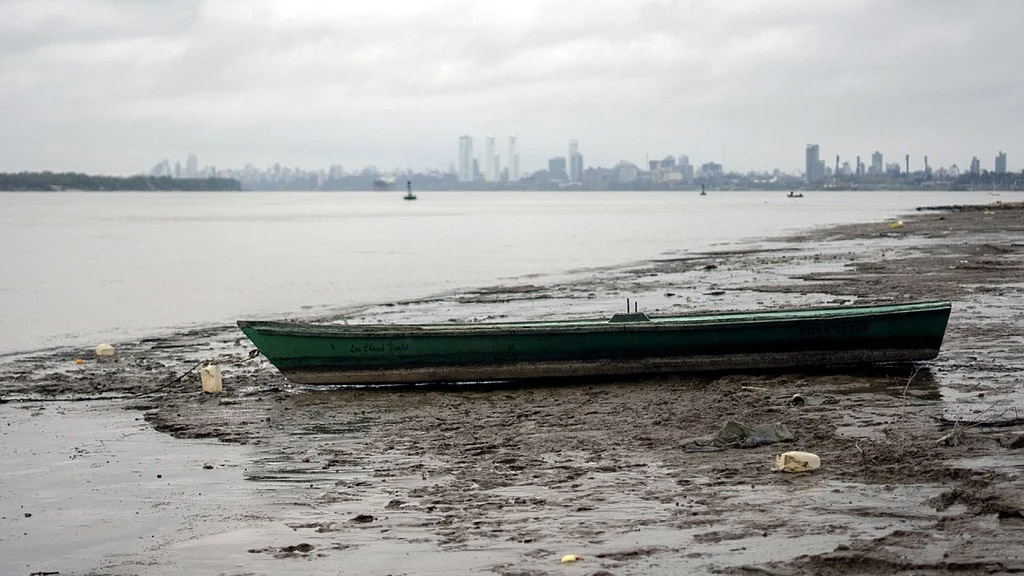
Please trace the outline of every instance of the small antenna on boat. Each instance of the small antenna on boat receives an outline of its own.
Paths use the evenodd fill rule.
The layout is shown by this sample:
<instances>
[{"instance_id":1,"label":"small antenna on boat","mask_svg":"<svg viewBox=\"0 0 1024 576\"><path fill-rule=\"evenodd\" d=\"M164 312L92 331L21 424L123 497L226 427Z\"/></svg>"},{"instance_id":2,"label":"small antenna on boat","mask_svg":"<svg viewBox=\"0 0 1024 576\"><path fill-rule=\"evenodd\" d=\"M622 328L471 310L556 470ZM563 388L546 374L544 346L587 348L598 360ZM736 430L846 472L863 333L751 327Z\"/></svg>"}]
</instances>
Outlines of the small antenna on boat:
<instances>
[{"instance_id":1,"label":"small antenna on boat","mask_svg":"<svg viewBox=\"0 0 1024 576\"><path fill-rule=\"evenodd\" d=\"M638 311L638 304L635 300L634 302L634 313L637 313Z\"/></svg>"},{"instance_id":2,"label":"small antenna on boat","mask_svg":"<svg viewBox=\"0 0 1024 576\"><path fill-rule=\"evenodd\" d=\"M627 296L626 301L627 299L627 313L631 312L630 311L630 300Z\"/></svg>"}]
</instances>

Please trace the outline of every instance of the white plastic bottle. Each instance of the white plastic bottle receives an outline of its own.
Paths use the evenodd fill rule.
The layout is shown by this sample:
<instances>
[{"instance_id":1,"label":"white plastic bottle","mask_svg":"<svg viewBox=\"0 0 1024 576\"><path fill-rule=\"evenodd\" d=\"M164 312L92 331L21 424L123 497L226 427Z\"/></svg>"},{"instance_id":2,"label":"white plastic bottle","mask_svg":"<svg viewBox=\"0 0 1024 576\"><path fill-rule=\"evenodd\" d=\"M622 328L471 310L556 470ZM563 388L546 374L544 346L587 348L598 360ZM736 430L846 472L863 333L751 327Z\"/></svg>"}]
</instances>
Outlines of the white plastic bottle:
<instances>
[{"instance_id":1,"label":"white plastic bottle","mask_svg":"<svg viewBox=\"0 0 1024 576\"><path fill-rule=\"evenodd\" d=\"M794 451L790 451L775 455L775 465L777 470L785 472L805 472L814 470L820 468L820 458L815 454L807 452Z\"/></svg>"},{"instance_id":2,"label":"white plastic bottle","mask_svg":"<svg viewBox=\"0 0 1024 576\"><path fill-rule=\"evenodd\" d=\"M208 364L202 368L200 372L202 388L204 392L211 393L218 393L222 392L222 380L221 371L218 365L214 364Z\"/></svg>"}]
</instances>

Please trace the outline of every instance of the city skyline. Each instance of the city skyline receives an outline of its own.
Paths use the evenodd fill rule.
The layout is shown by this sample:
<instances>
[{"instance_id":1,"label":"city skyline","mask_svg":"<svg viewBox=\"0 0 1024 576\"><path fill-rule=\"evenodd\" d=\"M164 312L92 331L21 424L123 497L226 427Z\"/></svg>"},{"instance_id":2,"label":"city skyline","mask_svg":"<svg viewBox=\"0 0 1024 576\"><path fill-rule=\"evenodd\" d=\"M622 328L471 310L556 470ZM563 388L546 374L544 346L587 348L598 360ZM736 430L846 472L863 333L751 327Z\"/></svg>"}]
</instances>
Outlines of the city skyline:
<instances>
[{"instance_id":1,"label":"city skyline","mask_svg":"<svg viewBox=\"0 0 1024 576\"><path fill-rule=\"evenodd\" d=\"M780 173L793 176L802 176L810 183L817 183L834 174L851 176L880 175L893 171L897 173L930 172L934 169L942 169L976 173L986 171L998 174L1017 171L1008 167L1007 153L1000 148L993 156L991 167L975 154L971 159L942 166L929 161L929 155L903 154L905 165L901 169L898 162L884 162L885 154L877 149L870 154L870 165L863 162L860 154L850 157L836 154L834 168L821 159L821 146L815 143L806 145L803 170L787 171L775 166L741 170L715 163L726 173ZM464 134L458 138L458 161L449 163L448 168L420 168L423 173L449 173L455 175L459 182L472 182L478 179L484 182L517 181L523 176L545 169L545 167L522 171L520 165L517 135L508 135L506 165L502 166L496 138L489 135L484 137L485 150L474 154L474 135ZM185 166L179 161L162 160L147 171L137 171L132 173L181 178L194 178L203 174L217 175L216 164L203 167L204 172L199 169L197 156L194 152L188 154ZM546 160L546 170L552 171L552 161L564 161L565 181L579 182L584 169L601 167L584 164L577 137L568 140L568 154L564 156L552 156ZM342 162L331 163L327 170L300 166L287 166L277 162L266 167L278 166L314 172L320 170L330 178L337 174L353 173L369 169L384 175L418 170L410 166L389 168L372 164L345 168ZM686 168L693 170L688 154L678 154L678 160L684 176ZM645 168L651 161L651 155L645 155L644 162L632 162L624 158L613 164L630 163ZM245 168L256 168L253 163L246 163ZM240 167L226 167L230 171L238 171ZM666 154L675 161L675 154Z\"/></svg>"},{"instance_id":2,"label":"city skyline","mask_svg":"<svg viewBox=\"0 0 1024 576\"><path fill-rule=\"evenodd\" d=\"M786 172L779 169L746 171L736 171L715 162L691 163L689 155L670 155L638 164L623 160L612 166L584 166L578 139L569 139L567 155L548 158L546 168L520 173L517 136L508 136L509 166L502 168L500 156L496 151L496 137L484 136L485 150L474 155L474 136L464 134L458 138L459 165L452 163L446 170L430 169L420 172L410 168L382 170L373 165L346 169L342 164L333 164L326 168L307 169L276 164L263 168L248 163L242 168L232 167L219 169L214 166L198 167L197 155L190 152L184 166L178 161L162 160L142 175L177 178L231 178L247 185L255 184L265 189L286 189L297 182L301 189L351 189L352 184L361 182L368 186L371 181L393 184L400 179L426 177L436 183L446 182L472 188L477 185L491 188L523 183L527 186L585 188L608 185L607 179L613 180L612 187L636 181L677 189L696 182L720 185L728 181L733 185L742 181L776 185L783 183L812 187L842 187L858 182L874 187L890 184L901 186L912 184L928 187L942 182L951 183L962 175L983 176L987 174L1013 176L1013 171L1007 169L1007 153L1001 150L993 157L992 170L975 155L962 169L957 163L946 166L934 166L925 154L919 163L911 164L911 154L903 154L903 162L884 162L885 155L878 150L872 151L869 166L857 155L854 163L836 153L834 165L828 166L822 158L819 144L806 144L803 171ZM1011 181L1020 183L1024 170Z\"/></svg>"},{"instance_id":3,"label":"city skyline","mask_svg":"<svg viewBox=\"0 0 1024 576\"><path fill-rule=\"evenodd\" d=\"M648 157L684 154L741 171L777 168L790 172L802 169L805 160L793 152L811 141L851 159L881 149L887 156L928 154L933 165L962 165L975 155L989 163L992 143L1010 151L1010 171L1021 167L1012 151L1024 149L1020 123L1024 80L1014 73L1018 51L1016 24L1024 15L1024 4L987 0L971 3L906 1L822 3L811 0L634 2L566 3L555 6L539 1L465 3L443 0L428 5L402 0L367 5L319 1L178 0L166 3L126 3L98 0L63 5L14 0L0 4L0 74L1 170L65 170L129 175L159 158L191 152L219 166L284 164L294 166L363 165L444 169L458 160L449 143L460 133L497 136L495 156L506 157L505 134L518 136L523 171L541 169L551 157L565 156L567 136L585 142L587 165L607 166L623 160L641 164Z\"/></svg>"}]
</instances>

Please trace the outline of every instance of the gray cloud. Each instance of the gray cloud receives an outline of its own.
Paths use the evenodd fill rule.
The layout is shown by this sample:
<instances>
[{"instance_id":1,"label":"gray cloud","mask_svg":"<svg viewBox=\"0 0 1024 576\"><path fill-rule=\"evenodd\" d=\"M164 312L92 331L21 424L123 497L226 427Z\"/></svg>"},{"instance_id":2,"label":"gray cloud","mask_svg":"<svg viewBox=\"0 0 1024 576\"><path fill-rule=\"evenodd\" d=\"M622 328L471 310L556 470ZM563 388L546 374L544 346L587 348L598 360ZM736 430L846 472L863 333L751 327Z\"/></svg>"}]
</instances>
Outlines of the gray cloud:
<instances>
[{"instance_id":1,"label":"gray cloud","mask_svg":"<svg viewBox=\"0 0 1024 576\"><path fill-rule=\"evenodd\" d=\"M1012 169L1024 158L1020 102L1024 92L1016 68L1022 50L1014 28L1024 14L1024 4L1010 2L745 0L508 2L463 1L293 2L222 0L52 2L33 0L0 3L0 118L5 128L0 144L0 170L65 169L114 173L135 173L166 157L177 159L194 150L205 164L224 166L273 162L315 168L337 161L352 168L371 163L384 167L443 167L455 158L458 135L518 134L525 168L535 170L576 136L589 165L686 153L695 161L724 160L731 169L800 169L804 143L820 142L823 155L866 156L878 148L891 158L929 154L932 164L965 164L976 154L987 164L998 148L1008 151Z\"/></svg>"}]
</instances>

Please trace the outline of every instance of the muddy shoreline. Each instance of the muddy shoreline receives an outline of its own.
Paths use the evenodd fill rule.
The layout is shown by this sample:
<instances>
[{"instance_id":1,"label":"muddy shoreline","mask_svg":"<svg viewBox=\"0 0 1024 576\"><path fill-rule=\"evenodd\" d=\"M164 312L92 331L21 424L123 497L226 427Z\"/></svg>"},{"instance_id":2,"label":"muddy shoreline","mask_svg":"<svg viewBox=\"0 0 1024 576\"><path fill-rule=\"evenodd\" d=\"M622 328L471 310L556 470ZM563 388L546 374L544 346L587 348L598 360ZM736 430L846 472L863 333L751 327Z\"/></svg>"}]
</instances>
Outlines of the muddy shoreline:
<instances>
[{"instance_id":1,"label":"muddy shoreline","mask_svg":"<svg viewBox=\"0 0 1024 576\"><path fill-rule=\"evenodd\" d=\"M938 360L918 366L861 371L661 377L628 381L549 382L531 385L342 390L292 387L263 359L242 362L252 345L233 327L214 327L165 338L118 344L116 361L74 363L73 351L46 351L0 364L0 410L29 407L56 399L106 398L112 409L127 408L156 430L182 439L214 439L243 446L245 479L270 494L264 516L287 532L257 532L228 543L239 560L220 569L234 573L493 573L510 575L735 573L786 574L1000 573L1024 571L1024 449L1013 435L1022 433L1024 358L1024 206L1007 204L971 210L927 210L890 222L830 227L714 252L674 254L631 266L592 270L560 284L494 287L433 298L349 310L327 321L460 321L602 315L631 296L651 313L936 299L952 299L954 313ZM797 436L787 447L820 454L822 470L796 477L771 472L776 446L708 453L683 452L686 440L712 434L729 419L755 424L784 422ZM124 551L116 566L96 557L94 574L173 573L183 567L169 546ZM203 395L195 373L174 379L206 357L223 359L225 394ZM564 566L557 560L568 553L584 555L582 562ZM222 503L208 513L216 518L236 512ZM796 392L808 400L800 406L790 402Z\"/></svg>"}]
</instances>

